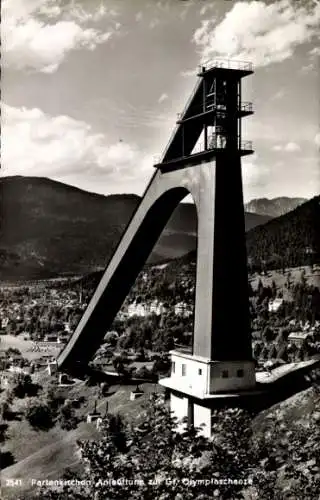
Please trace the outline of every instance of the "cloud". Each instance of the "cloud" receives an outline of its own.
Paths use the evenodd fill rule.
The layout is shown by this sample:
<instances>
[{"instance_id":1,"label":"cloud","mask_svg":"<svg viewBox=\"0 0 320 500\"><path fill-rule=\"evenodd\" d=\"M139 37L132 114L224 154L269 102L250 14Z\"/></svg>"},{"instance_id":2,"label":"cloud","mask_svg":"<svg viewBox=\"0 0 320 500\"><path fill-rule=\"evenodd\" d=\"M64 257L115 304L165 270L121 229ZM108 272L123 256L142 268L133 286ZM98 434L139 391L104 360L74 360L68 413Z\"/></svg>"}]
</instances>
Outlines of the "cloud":
<instances>
[{"instance_id":1,"label":"cloud","mask_svg":"<svg viewBox=\"0 0 320 500\"><path fill-rule=\"evenodd\" d=\"M20 70L25 69L30 69L46 73L55 72L70 51L81 48L92 50L97 46L109 40L115 29L112 25L108 31L102 31L84 25L84 23L95 22L108 14L102 3L96 12L87 12L76 4L72 3L72 8L68 10L59 3L52 0L4 0L2 7L3 22L2 27L2 41L3 45L2 60L4 66Z\"/></svg>"},{"instance_id":2,"label":"cloud","mask_svg":"<svg viewBox=\"0 0 320 500\"><path fill-rule=\"evenodd\" d=\"M44 176L60 179L72 175L76 178L83 176L96 177L111 179L115 178L121 182L143 173L146 167L151 168L151 163L134 144L123 142L111 143L104 134L94 132L88 124L82 121L75 120L68 116L51 116L38 109L16 108L2 104L2 175L21 175Z\"/></svg>"},{"instance_id":3,"label":"cloud","mask_svg":"<svg viewBox=\"0 0 320 500\"><path fill-rule=\"evenodd\" d=\"M312 57L316 57L320 56L320 47L316 47L318 46L314 47L314 48L310 50L309 55Z\"/></svg>"},{"instance_id":4,"label":"cloud","mask_svg":"<svg viewBox=\"0 0 320 500\"><path fill-rule=\"evenodd\" d=\"M289 152L294 152L301 151L301 150L300 146L296 143L292 142L290 142L286 144L284 148L284 151Z\"/></svg>"},{"instance_id":5,"label":"cloud","mask_svg":"<svg viewBox=\"0 0 320 500\"><path fill-rule=\"evenodd\" d=\"M314 140L314 141L316 145L319 149L320 152L320 132L318 132L315 137Z\"/></svg>"},{"instance_id":6,"label":"cloud","mask_svg":"<svg viewBox=\"0 0 320 500\"><path fill-rule=\"evenodd\" d=\"M304 74L309 73L314 70L315 70L315 66L314 63L308 63L310 64L303 65L300 70L301 73Z\"/></svg>"},{"instance_id":7,"label":"cloud","mask_svg":"<svg viewBox=\"0 0 320 500\"><path fill-rule=\"evenodd\" d=\"M162 103L164 101L168 99L168 95L165 93L161 94L161 95L158 100L158 103Z\"/></svg>"},{"instance_id":8,"label":"cloud","mask_svg":"<svg viewBox=\"0 0 320 500\"><path fill-rule=\"evenodd\" d=\"M98 22L106 17L118 17L118 12L113 9L108 9L105 4L101 2L95 10L91 11L85 10L82 5L72 2L69 10L69 14L73 19L77 20L81 23L85 23L89 21Z\"/></svg>"},{"instance_id":9,"label":"cloud","mask_svg":"<svg viewBox=\"0 0 320 500\"><path fill-rule=\"evenodd\" d=\"M226 14L218 25L213 18L202 22L201 27L196 30L193 36L194 43L198 46L202 62L215 57L221 57L252 61L255 66L266 66L272 63L284 61L292 56L296 47L306 42L310 42L318 36L320 17L320 4L318 0L308 7L304 6L298 6L289 0L281 0L270 4L262 1L255 0L250 2L249 1L237 2Z\"/></svg>"},{"instance_id":10,"label":"cloud","mask_svg":"<svg viewBox=\"0 0 320 500\"><path fill-rule=\"evenodd\" d=\"M272 159L266 150L260 154L242 158L243 181L244 187L244 196L246 200L259 197L296 196L311 197L316 195L319 188L319 166L315 155L311 155L307 158L304 154L302 158L297 155L290 156L290 162L284 154L278 159Z\"/></svg>"},{"instance_id":11,"label":"cloud","mask_svg":"<svg viewBox=\"0 0 320 500\"><path fill-rule=\"evenodd\" d=\"M183 21L185 21L192 8L194 7L195 3L193 0L184 0L180 2L179 11L180 11L179 16L179 18Z\"/></svg>"},{"instance_id":12,"label":"cloud","mask_svg":"<svg viewBox=\"0 0 320 500\"><path fill-rule=\"evenodd\" d=\"M264 185L270 175L270 169L264 164L259 161L258 155L254 154L251 158L244 158L242 161L242 172L244 188L247 191L251 189L259 188Z\"/></svg>"},{"instance_id":13,"label":"cloud","mask_svg":"<svg viewBox=\"0 0 320 500\"><path fill-rule=\"evenodd\" d=\"M313 71L316 71L318 67L319 63L320 51L320 46L316 46L309 50L308 53L306 60L306 64L305 64L301 67L300 72L302 74L308 74Z\"/></svg>"},{"instance_id":14,"label":"cloud","mask_svg":"<svg viewBox=\"0 0 320 500\"><path fill-rule=\"evenodd\" d=\"M271 98L272 100L276 100L281 99L285 96L285 91L284 89L280 89L279 91L274 94Z\"/></svg>"},{"instance_id":15,"label":"cloud","mask_svg":"<svg viewBox=\"0 0 320 500\"><path fill-rule=\"evenodd\" d=\"M301 148L297 143L293 142L288 142L287 144L283 145L276 145L272 147L272 150L275 151L294 152L302 151L301 150Z\"/></svg>"},{"instance_id":16,"label":"cloud","mask_svg":"<svg viewBox=\"0 0 320 500\"><path fill-rule=\"evenodd\" d=\"M206 14L206 13L214 8L214 4L213 3L209 3L205 5L200 9L200 15L202 16Z\"/></svg>"},{"instance_id":17,"label":"cloud","mask_svg":"<svg viewBox=\"0 0 320 500\"><path fill-rule=\"evenodd\" d=\"M53 18L58 16L61 14L62 10L61 6L57 5L55 5L51 2L47 1L48 2L42 3L43 4L39 6L39 14L45 16L49 18ZM25 2L21 2L22 8L24 3ZM12 2L9 3L12 4Z\"/></svg>"},{"instance_id":18,"label":"cloud","mask_svg":"<svg viewBox=\"0 0 320 500\"><path fill-rule=\"evenodd\" d=\"M193 77L197 75L197 69L192 69L188 70L182 71L180 73L181 76L186 77L191 77L191 76Z\"/></svg>"},{"instance_id":19,"label":"cloud","mask_svg":"<svg viewBox=\"0 0 320 500\"><path fill-rule=\"evenodd\" d=\"M149 24L149 29L153 29L160 24L160 20L157 18L156 18L152 20L151 21Z\"/></svg>"},{"instance_id":20,"label":"cloud","mask_svg":"<svg viewBox=\"0 0 320 500\"><path fill-rule=\"evenodd\" d=\"M159 0L155 5L156 8L161 11L166 12L170 9L170 0L168 1L161 1ZM150 2L150 7L152 3L153 2Z\"/></svg>"}]
</instances>

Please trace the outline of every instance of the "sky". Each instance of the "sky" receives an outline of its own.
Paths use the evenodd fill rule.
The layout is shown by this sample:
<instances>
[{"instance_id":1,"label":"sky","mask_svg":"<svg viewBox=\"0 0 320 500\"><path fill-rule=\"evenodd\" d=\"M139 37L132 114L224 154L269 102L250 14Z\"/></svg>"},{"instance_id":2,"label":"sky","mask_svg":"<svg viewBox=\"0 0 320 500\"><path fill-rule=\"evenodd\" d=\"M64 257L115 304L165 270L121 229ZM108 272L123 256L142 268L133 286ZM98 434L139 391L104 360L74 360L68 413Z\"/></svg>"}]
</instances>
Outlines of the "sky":
<instances>
[{"instance_id":1,"label":"sky","mask_svg":"<svg viewBox=\"0 0 320 500\"><path fill-rule=\"evenodd\" d=\"M244 196L246 201L258 197L295 196L311 197L320 193L320 0L254 0L250 1L218 0L101 0L2 0L2 118L1 175L43 176L101 194L122 193L142 194L153 171L153 165L161 155L175 126L175 122L197 80L196 71L199 64L219 58L248 61L254 64L255 74L243 80L244 100L253 101L255 115L245 119L243 139L253 140L255 154L243 159Z\"/></svg>"}]
</instances>

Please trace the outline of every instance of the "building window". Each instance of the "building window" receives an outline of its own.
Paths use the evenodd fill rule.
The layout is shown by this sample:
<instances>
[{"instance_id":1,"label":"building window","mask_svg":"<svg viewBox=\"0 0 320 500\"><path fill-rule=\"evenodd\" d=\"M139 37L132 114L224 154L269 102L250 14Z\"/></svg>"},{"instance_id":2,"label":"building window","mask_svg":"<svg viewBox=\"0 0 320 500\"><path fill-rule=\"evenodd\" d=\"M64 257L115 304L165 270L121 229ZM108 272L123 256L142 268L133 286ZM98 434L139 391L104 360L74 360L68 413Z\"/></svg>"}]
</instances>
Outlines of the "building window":
<instances>
[{"instance_id":1,"label":"building window","mask_svg":"<svg viewBox=\"0 0 320 500\"><path fill-rule=\"evenodd\" d=\"M243 369L239 369L238 371L237 369L237 377L241 378L244 377L244 371Z\"/></svg>"},{"instance_id":2,"label":"building window","mask_svg":"<svg viewBox=\"0 0 320 500\"><path fill-rule=\"evenodd\" d=\"M186 365L184 364L182 364L182 376L185 376L186 374Z\"/></svg>"},{"instance_id":3,"label":"building window","mask_svg":"<svg viewBox=\"0 0 320 500\"><path fill-rule=\"evenodd\" d=\"M229 377L228 370L223 370L222 373L222 378L228 378Z\"/></svg>"},{"instance_id":4,"label":"building window","mask_svg":"<svg viewBox=\"0 0 320 500\"><path fill-rule=\"evenodd\" d=\"M202 375L202 369L199 368L198 370L198 374L201 375Z\"/></svg>"},{"instance_id":5,"label":"building window","mask_svg":"<svg viewBox=\"0 0 320 500\"><path fill-rule=\"evenodd\" d=\"M172 373L175 373L175 362L172 362Z\"/></svg>"}]
</instances>

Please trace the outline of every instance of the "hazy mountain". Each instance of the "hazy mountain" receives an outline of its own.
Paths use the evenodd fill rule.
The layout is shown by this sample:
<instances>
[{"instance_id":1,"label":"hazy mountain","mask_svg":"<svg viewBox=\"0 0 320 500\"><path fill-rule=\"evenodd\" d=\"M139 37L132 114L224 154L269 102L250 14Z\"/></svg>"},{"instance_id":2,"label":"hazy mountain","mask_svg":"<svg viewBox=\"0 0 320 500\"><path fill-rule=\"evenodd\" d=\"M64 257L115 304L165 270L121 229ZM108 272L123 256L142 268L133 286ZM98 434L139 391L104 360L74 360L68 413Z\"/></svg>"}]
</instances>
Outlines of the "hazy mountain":
<instances>
[{"instance_id":1,"label":"hazy mountain","mask_svg":"<svg viewBox=\"0 0 320 500\"><path fill-rule=\"evenodd\" d=\"M46 277L65 274L81 274L93 271L105 266L120 238L132 214L141 199L138 195L124 194L105 196L87 192L71 186L45 178L15 176L0 178L0 275L2 279ZM196 230L197 224L195 207L191 204L179 204L149 260L153 262L179 257L196 248ZM246 214L246 224L247 230L271 218L255 214Z\"/></svg>"},{"instance_id":2,"label":"hazy mountain","mask_svg":"<svg viewBox=\"0 0 320 500\"><path fill-rule=\"evenodd\" d=\"M264 198L254 199L244 205L247 212L273 217L272 218L281 216L293 210L303 203L307 201L307 199L303 198L277 197L272 199Z\"/></svg>"}]
</instances>

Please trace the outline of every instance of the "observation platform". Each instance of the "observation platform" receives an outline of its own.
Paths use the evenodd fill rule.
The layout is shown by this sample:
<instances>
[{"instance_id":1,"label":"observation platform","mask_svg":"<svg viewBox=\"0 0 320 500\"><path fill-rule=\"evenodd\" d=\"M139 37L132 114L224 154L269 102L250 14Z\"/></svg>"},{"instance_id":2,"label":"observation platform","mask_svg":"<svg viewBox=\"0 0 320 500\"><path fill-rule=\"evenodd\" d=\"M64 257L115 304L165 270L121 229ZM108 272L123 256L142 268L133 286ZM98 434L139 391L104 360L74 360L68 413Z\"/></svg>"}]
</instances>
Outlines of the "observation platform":
<instances>
[{"instance_id":1,"label":"observation platform","mask_svg":"<svg viewBox=\"0 0 320 500\"><path fill-rule=\"evenodd\" d=\"M237 79L240 75L240 77L244 77L253 74L254 71L252 62L233 60L217 58L213 60L209 60L205 62L199 66L199 70L196 76L202 77L209 73L220 72L228 71L228 75L230 75L230 70L233 70L237 75Z\"/></svg>"},{"instance_id":2,"label":"observation platform","mask_svg":"<svg viewBox=\"0 0 320 500\"><path fill-rule=\"evenodd\" d=\"M241 156L246 156L254 153L252 141L242 141L240 147L235 150L231 150L225 146L216 144L217 145L208 146L206 150L202 144L194 151L188 155L182 156L168 160L162 160L159 158L155 158L154 168L159 168L162 172L166 172L181 168L181 166L190 166L198 164L202 162L209 162L219 155L234 154Z\"/></svg>"},{"instance_id":3,"label":"observation platform","mask_svg":"<svg viewBox=\"0 0 320 500\"><path fill-rule=\"evenodd\" d=\"M240 157L249 155L254 153L251 141L242 141L241 126L242 119L254 114L252 102L242 101L241 82L242 78L253 73L253 66L251 62L217 59L201 65L198 74L198 80L182 112L177 115L176 127L171 136L167 147L163 155L155 160L154 168L159 168L162 173L210 161L216 157L222 157L235 156Z\"/></svg>"},{"instance_id":4,"label":"observation platform","mask_svg":"<svg viewBox=\"0 0 320 500\"><path fill-rule=\"evenodd\" d=\"M217 106L213 103L211 104L207 103L205 109L201 106L191 108L192 114L190 115L184 116L183 113L178 113L177 118L178 116L177 124L185 123L191 120L196 121L194 120L199 119L204 124L210 125L213 116L222 119L226 113L226 108L221 106ZM242 102L238 107L236 113L236 118L240 118L254 114L252 102ZM212 94L207 94L206 98L210 98Z\"/></svg>"}]
</instances>

